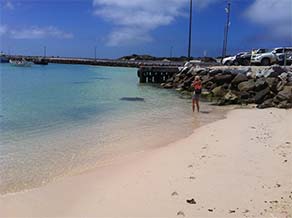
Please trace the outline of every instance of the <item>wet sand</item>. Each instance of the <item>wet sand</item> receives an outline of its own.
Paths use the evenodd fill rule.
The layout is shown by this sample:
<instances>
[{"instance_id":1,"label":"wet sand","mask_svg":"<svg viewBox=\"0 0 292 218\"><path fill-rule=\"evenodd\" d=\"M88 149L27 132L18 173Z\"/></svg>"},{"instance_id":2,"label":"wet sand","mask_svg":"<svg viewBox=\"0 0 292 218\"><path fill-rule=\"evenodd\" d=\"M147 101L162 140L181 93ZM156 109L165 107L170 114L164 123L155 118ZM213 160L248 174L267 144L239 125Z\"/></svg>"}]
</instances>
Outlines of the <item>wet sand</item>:
<instances>
[{"instance_id":1,"label":"wet sand","mask_svg":"<svg viewBox=\"0 0 292 218\"><path fill-rule=\"evenodd\" d=\"M292 110L269 109L265 110L249 109L238 109L228 113L227 118L204 126L194 130L192 135L167 146L138 153L120 159L111 164L83 174L66 178L37 189L15 194L10 194L0 197L0 217L7 217L169 217L292 217Z\"/></svg>"}]
</instances>

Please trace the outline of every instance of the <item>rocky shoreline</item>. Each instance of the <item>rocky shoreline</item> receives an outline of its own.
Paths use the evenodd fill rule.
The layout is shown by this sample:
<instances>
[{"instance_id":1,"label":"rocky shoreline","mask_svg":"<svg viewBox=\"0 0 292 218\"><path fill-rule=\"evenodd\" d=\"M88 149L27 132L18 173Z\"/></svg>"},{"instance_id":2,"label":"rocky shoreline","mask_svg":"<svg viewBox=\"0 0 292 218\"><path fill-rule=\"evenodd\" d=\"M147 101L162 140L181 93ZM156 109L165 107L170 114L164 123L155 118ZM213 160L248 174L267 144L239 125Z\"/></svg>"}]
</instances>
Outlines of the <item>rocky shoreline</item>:
<instances>
[{"instance_id":1,"label":"rocky shoreline","mask_svg":"<svg viewBox=\"0 0 292 218\"><path fill-rule=\"evenodd\" d=\"M292 67L284 67L276 65L268 67L214 67L204 68L192 66L182 68L179 73L175 74L164 83L160 84L162 88L175 89L185 98L191 98L193 88L191 85L196 75L200 76L203 86L202 99L210 101L217 105L244 104L257 104L257 108L265 108L274 107L287 109L292 107Z\"/></svg>"}]
</instances>

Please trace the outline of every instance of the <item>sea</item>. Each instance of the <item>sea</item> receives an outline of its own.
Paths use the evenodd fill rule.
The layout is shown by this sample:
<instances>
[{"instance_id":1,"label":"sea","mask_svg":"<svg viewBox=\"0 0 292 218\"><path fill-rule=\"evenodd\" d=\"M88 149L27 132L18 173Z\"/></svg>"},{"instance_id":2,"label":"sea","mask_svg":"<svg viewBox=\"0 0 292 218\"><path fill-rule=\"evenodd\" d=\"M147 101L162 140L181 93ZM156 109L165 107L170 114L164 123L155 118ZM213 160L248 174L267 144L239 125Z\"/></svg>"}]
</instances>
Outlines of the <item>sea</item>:
<instances>
[{"instance_id":1,"label":"sea","mask_svg":"<svg viewBox=\"0 0 292 218\"><path fill-rule=\"evenodd\" d=\"M175 90L166 90L154 85L144 84L139 84L136 68L107 67L78 65L50 64L46 66L36 65L29 67L18 67L7 64L0 64L0 131L0 194L3 195L40 187L56 180L97 168L118 158L136 152L142 152L168 144L191 134L194 128L209 122L221 116L213 107L207 104L203 104L204 113L192 113L191 108L191 100L182 98ZM143 98L143 101L135 101L121 100L125 98Z\"/></svg>"}]
</instances>

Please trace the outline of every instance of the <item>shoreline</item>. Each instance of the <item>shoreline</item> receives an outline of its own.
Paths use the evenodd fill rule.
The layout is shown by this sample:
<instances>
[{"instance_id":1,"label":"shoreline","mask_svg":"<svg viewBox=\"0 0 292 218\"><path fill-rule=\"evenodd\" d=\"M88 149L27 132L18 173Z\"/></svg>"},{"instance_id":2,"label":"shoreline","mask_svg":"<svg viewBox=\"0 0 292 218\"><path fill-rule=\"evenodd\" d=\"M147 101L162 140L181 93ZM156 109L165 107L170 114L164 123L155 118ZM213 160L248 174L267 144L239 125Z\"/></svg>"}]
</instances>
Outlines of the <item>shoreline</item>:
<instances>
[{"instance_id":1,"label":"shoreline","mask_svg":"<svg viewBox=\"0 0 292 218\"><path fill-rule=\"evenodd\" d=\"M95 164L84 168L83 166L78 167L58 176L50 178L46 178L41 183L31 184L24 187L15 187L0 193L0 197L17 194L39 189L56 182L61 181L69 177L72 177L84 174L121 162L137 155L150 152L159 148L168 146L168 145L180 140L188 137L192 134L194 130L208 124L225 118L228 111L229 111L234 107L221 107L215 106L202 102L203 110L200 114L189 112L189 115L194 115L189 118L193 120L187 125L192 129L189 129L184 126L176 129L175 134L166 139L163 135L163 126L159 126L159 132L149 139L148 138L143 142L144 146L139 146L139 148L130 148L129 143L132 144L137 140L136 137L132 137L125 142L121 142L117 151L103 151L107 156L102 155L97 159ZM95 124L88 124L81 128L73 129L67 128L60 133L60 129L53 130L47 135L41 135L39 139L41 141L49 141L53 139L56 144L60 140L65 136L62 135L75 135L75 134L83 136L84 133L89 134L87 137L93 137L89 135L94 134L96 126ZM66 143L74 143L73 141L68 139ZM162 134L163 138L159 139L158 135ZM112 128L112 126L106 128L108 129ZM130 127L126 125L126 129ZM156 140L150 143L151 140ZM186 121L180 121L183 123Z\"/></svg>"},{"instance_id":2,"label":"shoreline","mask_svg":"<svg viewBox=\"0 0 292 218\"><path fill-rule=\"evenodd\" d=\"M292 138L291 132L292 110L268 109L264 110L250 109L237 109L228 112L226 118L195 129L192 135L163 147L136 154L112 165L101 168L49 184L41 188L0 197L0 210L4 216L28 216L32 217L47 216L57 217L66 216L82 217L86 216L97 217L109 216L114 217L158 217L235 217L267 217L272 215L278 217L291 217L292 193L292 181L288 180L292 177L292 152L291 148ZM186 200L194 199L193 204L186 203ZM19 208L16 212L14 208Z\"/></svg>"}]
</instances>

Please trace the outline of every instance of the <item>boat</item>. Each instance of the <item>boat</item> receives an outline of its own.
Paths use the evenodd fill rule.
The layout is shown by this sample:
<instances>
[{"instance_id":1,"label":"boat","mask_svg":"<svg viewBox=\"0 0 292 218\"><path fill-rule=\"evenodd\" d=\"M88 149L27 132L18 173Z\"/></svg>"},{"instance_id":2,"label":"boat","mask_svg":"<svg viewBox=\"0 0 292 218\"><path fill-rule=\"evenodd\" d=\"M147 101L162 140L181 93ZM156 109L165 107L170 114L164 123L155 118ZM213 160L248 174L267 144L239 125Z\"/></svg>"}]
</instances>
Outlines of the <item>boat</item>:
<instances>
[{"instance_id":1,"label":"boat","mask_svg":"<svg viewBox=\"0 0 292 218\"><path fill-rule=\"evenodd\" d=\"M26 67L30 67L32 64L32 63L27 61L24 59L20 60L9 60L9 63L14 66Z\"/></svg>"},{"instance_id":2,"label":"boat","mask_svg":"<svg viewBox=\"0 0 292 218\"><path fill-rule=\"evenodd\" d=\"M47 60L40 58L35 60L34 59L33 63L39 65L48 65L49 62Z\"/></svg>"},{"instance_id":3,"label":"boat","mask_svg":"<svg viewBox=\"0 0 292 218\"><path fill-rule=\"evenodd\" d=\"M0 52L0 63L9 63L9 60L3 52Z\"/></svg>"}]
</instances>

